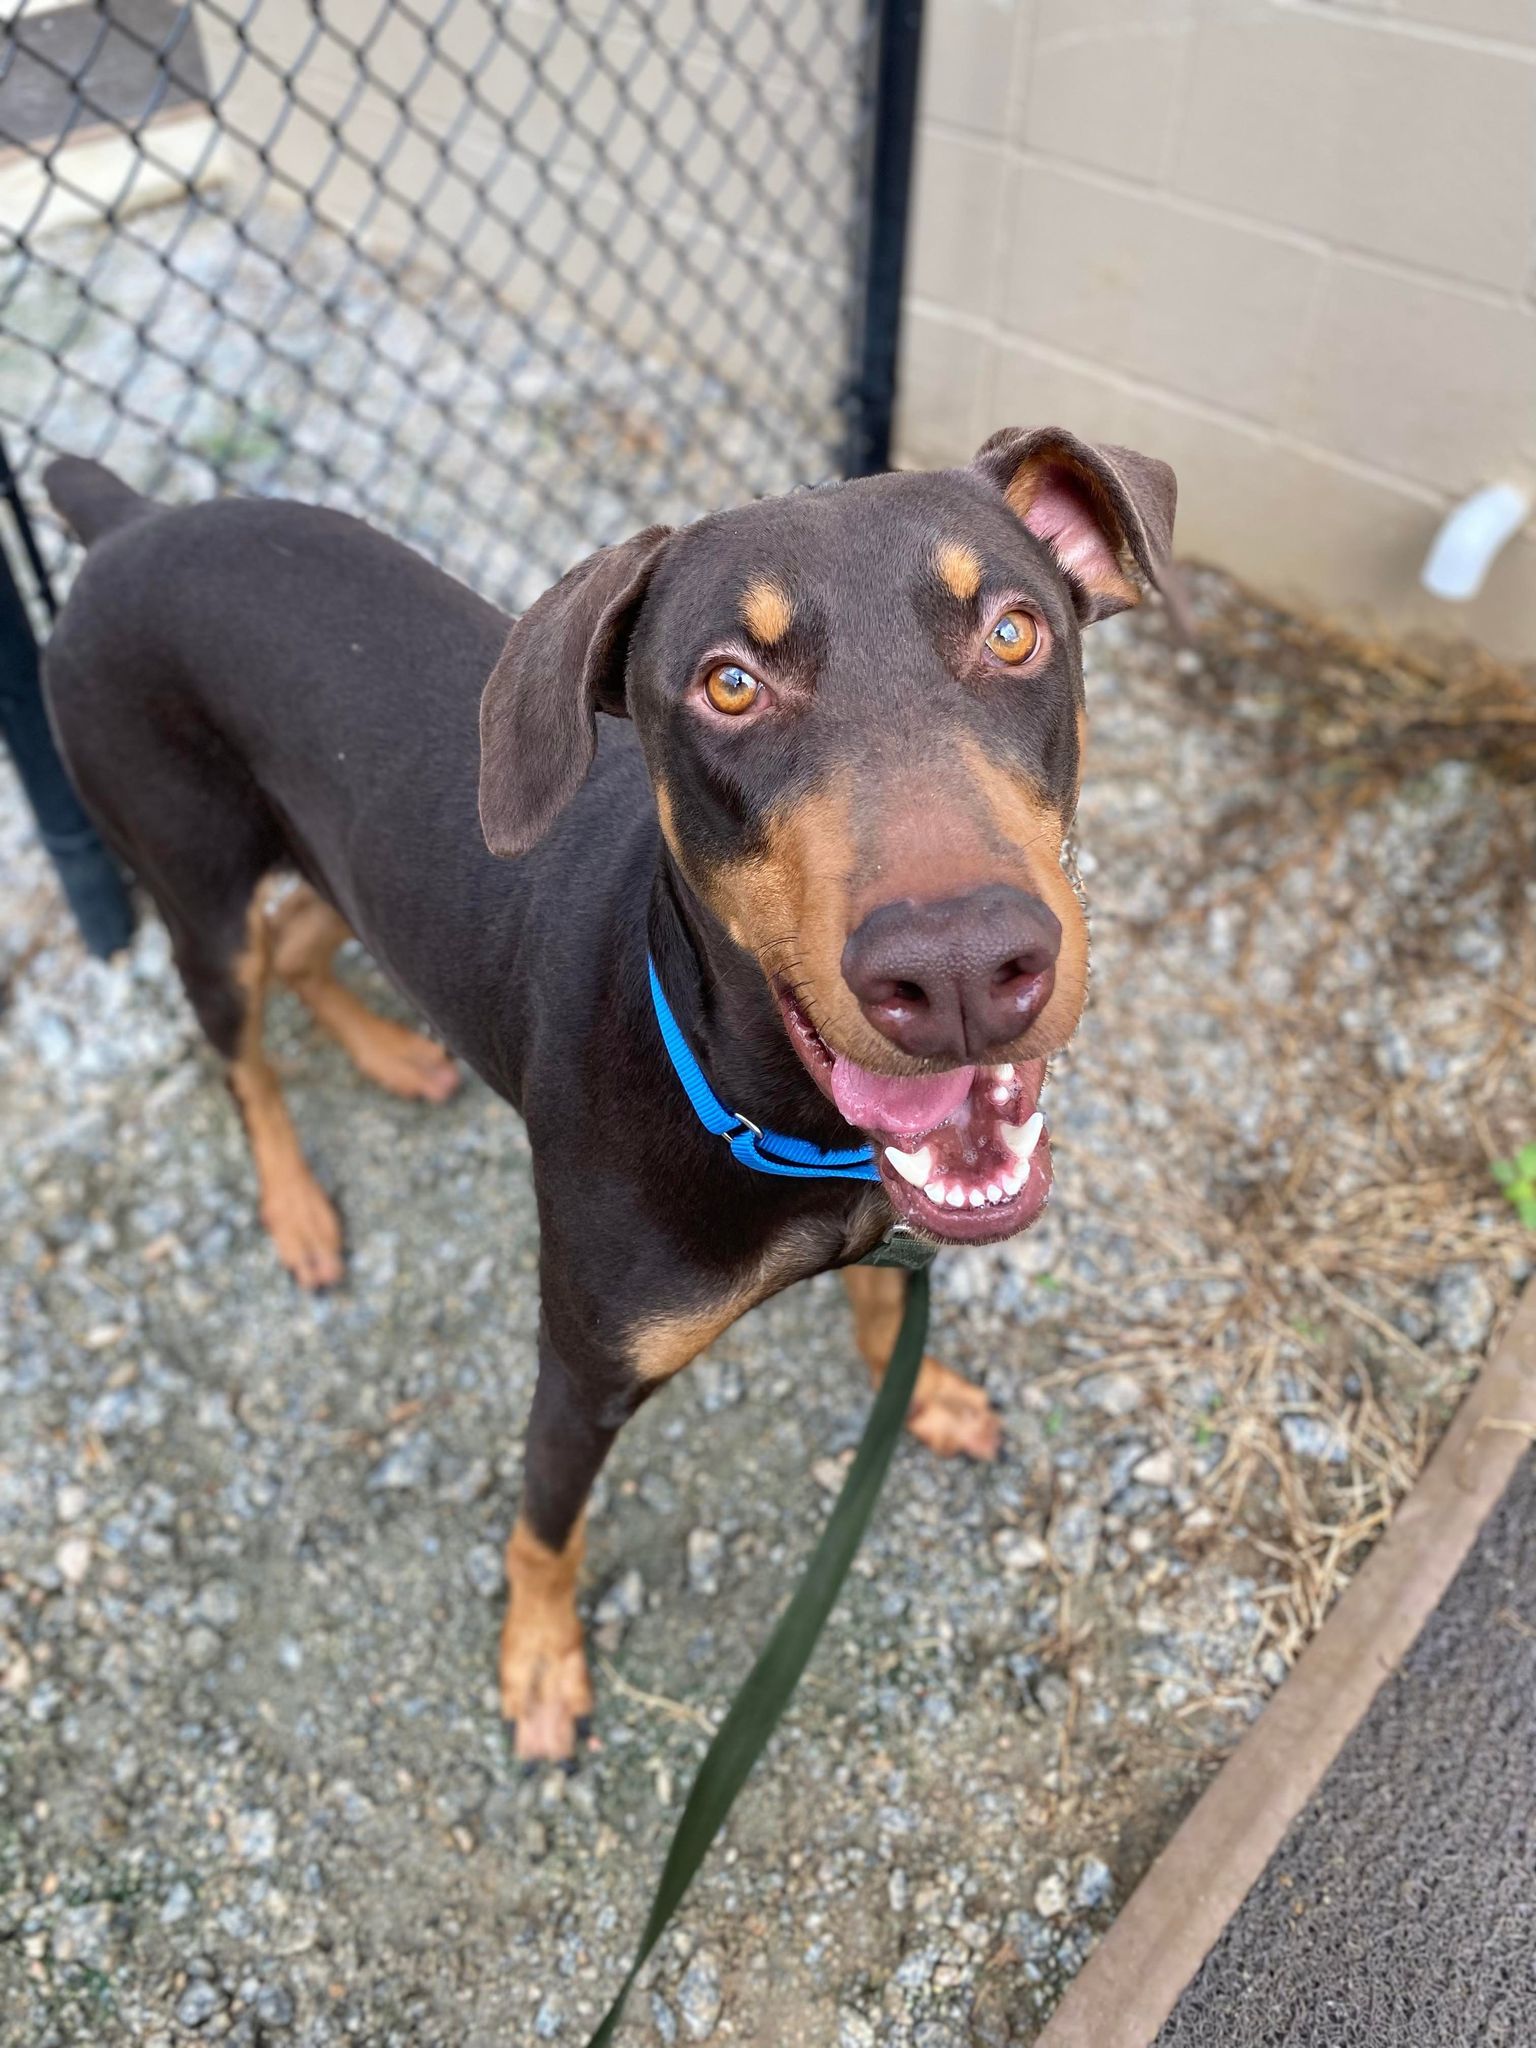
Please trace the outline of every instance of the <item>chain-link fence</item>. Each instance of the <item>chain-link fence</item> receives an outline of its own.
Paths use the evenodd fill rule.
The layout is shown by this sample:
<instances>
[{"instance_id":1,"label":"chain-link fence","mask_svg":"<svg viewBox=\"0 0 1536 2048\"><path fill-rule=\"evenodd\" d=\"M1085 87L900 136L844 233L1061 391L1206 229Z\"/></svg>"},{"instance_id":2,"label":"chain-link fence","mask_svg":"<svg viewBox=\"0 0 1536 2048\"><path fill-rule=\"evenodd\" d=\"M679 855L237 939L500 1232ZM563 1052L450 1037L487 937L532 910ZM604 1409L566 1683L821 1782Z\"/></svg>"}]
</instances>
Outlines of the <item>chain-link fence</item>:
<instances>
[{"instance_id":1,"label":"chain-link fence","mask_svg":"<svg viewBox=\"0 0 1536 2048\"><path fill-rule=\"evenodd\" d=\"M221 485L321 499L359 512L412 542L493 599L518 609L585 550L640 525L858 468L889 336L867 348L871 285L881 303L878 207L881 110L903 14L880 0L133 0L0 0L0 424L28 504L44 511L36 473L52 451L96 454L151 494L193 498ZM43 550L54 566L65 556L43 515Z\"/></svg>"}]
</instances>

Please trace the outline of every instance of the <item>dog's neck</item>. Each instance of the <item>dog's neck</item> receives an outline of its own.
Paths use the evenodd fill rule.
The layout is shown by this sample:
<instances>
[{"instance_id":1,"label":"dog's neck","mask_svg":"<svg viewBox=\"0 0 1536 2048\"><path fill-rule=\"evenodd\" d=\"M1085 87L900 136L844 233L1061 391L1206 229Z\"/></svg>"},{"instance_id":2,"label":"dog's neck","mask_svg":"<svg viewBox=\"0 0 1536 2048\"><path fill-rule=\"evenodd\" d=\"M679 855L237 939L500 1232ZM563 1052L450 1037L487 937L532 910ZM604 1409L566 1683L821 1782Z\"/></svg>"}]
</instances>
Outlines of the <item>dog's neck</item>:
<instances>
[{"instance_id":1,"label":"dog's neck","mask_svg":"<svg viewBox=\"0 0 1536 2048\"><path fill-rule=\"evenodd\" d=\"M788 1038L775 999L754 956L734 943L714 914L701 902L664 848L654 875L648 917L648 944L672 1010L718 1096L730 1108L764 1125L829 1147L850 1144L849 1128L809 1075Z\"/></svg>"}]
</instances>

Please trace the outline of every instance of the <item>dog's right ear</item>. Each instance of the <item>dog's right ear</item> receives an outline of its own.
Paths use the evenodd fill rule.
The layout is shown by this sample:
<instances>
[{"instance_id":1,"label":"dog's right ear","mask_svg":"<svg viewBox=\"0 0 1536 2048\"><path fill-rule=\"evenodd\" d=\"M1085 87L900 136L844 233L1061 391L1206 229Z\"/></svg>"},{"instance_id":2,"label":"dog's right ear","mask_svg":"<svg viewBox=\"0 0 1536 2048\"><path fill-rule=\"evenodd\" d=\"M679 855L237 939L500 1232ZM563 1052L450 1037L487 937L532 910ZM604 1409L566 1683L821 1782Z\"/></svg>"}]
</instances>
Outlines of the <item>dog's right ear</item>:
<instances>
[{"instance_id":1,"label":"dog's right ear","mask_svg":"<svg viewBox=\"0 0 1536 2048\"><path fill-rule=\"evenodd\" d=\"M625 716L625 669L630 633L651 576L672 529L657 525L581 561L514 623L481 698L479 810L483 834L491 853L508 859L529 851L542 837L585 779L596 751L596 711Z\"/></svg>"}]
</instances>

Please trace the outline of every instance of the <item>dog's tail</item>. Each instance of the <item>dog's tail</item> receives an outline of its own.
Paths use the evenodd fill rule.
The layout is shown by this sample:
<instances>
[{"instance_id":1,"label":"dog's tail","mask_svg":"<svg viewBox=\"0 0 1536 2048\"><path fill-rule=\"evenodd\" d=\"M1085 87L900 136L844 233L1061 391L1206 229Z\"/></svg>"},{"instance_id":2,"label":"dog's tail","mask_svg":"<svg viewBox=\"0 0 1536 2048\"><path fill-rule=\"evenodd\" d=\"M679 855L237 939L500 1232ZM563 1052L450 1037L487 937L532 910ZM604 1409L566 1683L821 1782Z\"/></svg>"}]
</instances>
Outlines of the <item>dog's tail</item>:
<instances>
[{"instance_id":1,"label":"dog's tail","mask_svg":"<svg viewBox=\"0 0 1536 2048\"><path fill-rule=\"evenodd\" d=\"M44 484L51 502L83 544L88 546L104 535L158 508L97 461L67 455L50 463L44 473Z\"/></svg>"}]
</instances>

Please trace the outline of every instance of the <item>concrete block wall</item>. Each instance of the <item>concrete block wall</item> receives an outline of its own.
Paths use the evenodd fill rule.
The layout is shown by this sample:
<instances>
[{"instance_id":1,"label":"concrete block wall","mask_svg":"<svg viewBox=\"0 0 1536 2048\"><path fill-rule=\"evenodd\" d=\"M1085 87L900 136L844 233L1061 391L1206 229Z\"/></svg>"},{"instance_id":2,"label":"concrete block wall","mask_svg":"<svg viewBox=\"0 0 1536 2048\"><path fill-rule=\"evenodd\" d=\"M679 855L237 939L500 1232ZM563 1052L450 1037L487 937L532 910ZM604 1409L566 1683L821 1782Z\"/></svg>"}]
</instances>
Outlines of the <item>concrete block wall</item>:
<instances>
[{"instance_id":1,"label":"concrete block wall","mask_svg":"<svg viewBox=\"0 0 1536 2048\"><path fill-rule=\"evenodd\" d=\"M1473 603L1448 607L1418 589L1418 568L1445 508L1484 481L1536 482L1536 0L929 0L898 433L899 459L922 464L960 460L997 424L1054 422L1161 454L1180 472L1180 550L1224 564L1260 588L1358 626L1477 639L1504 658L1536 661L1536 531L1512 543Z\"/></svg>"}]
</instances>

